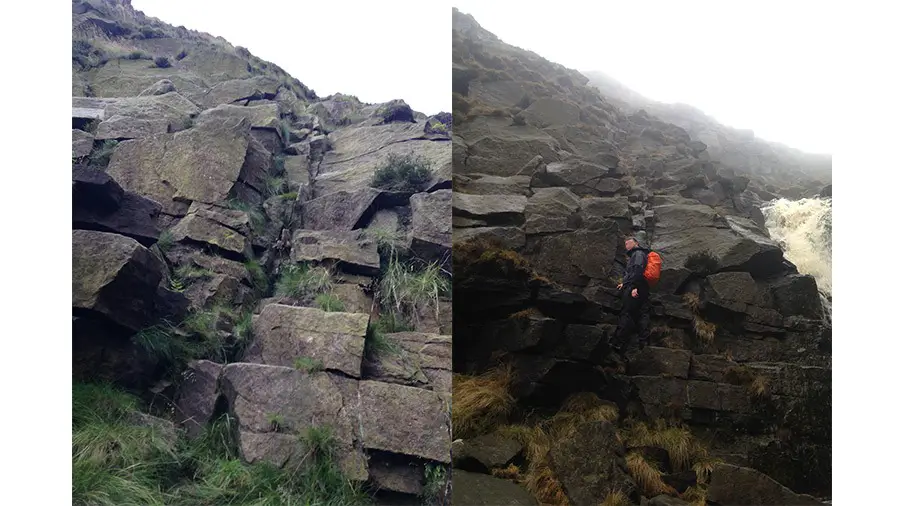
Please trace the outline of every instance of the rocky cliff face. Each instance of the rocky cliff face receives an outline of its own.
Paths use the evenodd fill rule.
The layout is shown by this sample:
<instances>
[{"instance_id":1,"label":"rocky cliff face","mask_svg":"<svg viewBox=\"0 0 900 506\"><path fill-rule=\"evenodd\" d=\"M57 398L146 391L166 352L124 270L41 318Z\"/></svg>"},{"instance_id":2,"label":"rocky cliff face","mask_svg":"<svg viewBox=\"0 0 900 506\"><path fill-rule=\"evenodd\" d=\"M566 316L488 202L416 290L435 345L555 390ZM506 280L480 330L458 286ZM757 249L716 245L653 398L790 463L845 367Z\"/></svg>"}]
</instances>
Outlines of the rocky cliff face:
<instances>
[{"instance_id":1,"label":"rocky cliff face","mask_svg":"<svg viewBox=\"0 0 900 506\"><path fill-rule=\"evenodd\" d=\"M626 108L591 85L587 77L500 41L469 16L455 10L453 34L454 96L453 203L456 337L454 349L454 467L462 471L495 475L465 479L484 481L484 505L520 499L522 486L542 504L625 504L656 496L650 503L779 504L819 503L811 497L830 495L830 336L814 277L799 274L767 231L760 203L792 192L778 177L793 173L788 165L771 174L716 155L689 128L645 110ZM662 278L652 296L651 346L617 357L605 344L617 321L619 302L615 287L624 269L624 236L635 233L664 259ZM807 192L819 192L823 181L798 175L792 183Z\"/></svg>"},{"instance_id":2,"label":"rocky cliff face","mask_svg":"<svg viewBox=\"0 0 900 506\"><path fill-rule=\"evenodd\" d=\"M444 464L449 464L449 415L451 339L449 286L451 115L424 116L401 101L368 105L347 94L322 98L283 70L217 37L171 26L133 9L127 0L77 0L73 2L73 363L76 382L113 382L149 402L158 423L173 428L187 441L202 439L212 424L227 420L242 465L265 463L277 469L312 469L309 436L315 431L328 431L330 455L344 479L397 497L442 496ZM165 503L184 499L180 482ZM75 490L80 500L100 492L89 488ZM268 492L286 493L284 483Z\"/></svg>"},{"instance_id":3,"label":"rocky cliff face","mask_svg":"<svg viewBox=\"0 0 900 506\"><path fill-rule=\"evenodd\" d=\"M722 167L751 177L758 195L765 198L771 194L796 199L820 194L823 187L831 182L832 156L806 153L788 146L756 138L752 131L732 128L721 124L698 109L685 104L669 104L653 101L634 92L603 73L594 71L583 73L589 80L589 85L598 88L603 96L622 110L634 113L643 110L659 119L685 129L694 140L703 142L706 146L704 157Z\"/></svg>"}]
</instances>

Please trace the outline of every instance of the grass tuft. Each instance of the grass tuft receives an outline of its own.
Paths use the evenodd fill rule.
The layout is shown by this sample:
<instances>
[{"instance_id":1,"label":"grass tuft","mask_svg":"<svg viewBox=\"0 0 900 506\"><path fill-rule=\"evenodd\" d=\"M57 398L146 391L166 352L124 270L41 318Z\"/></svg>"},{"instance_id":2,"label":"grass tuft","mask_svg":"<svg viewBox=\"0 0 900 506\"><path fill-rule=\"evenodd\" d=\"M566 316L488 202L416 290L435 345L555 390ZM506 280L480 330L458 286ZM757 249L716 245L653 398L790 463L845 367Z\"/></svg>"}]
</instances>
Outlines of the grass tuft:
<instances>
[{"instance_id":1,"label":"grass tuft","mask_svg":"<svg viewBox=\"0 0 900 506\"><path fill-rule=\"evenodd\" d=\"M433 506L446 504L445 498L447 492L449 477L446 467L434 464L426 464L425 469L425 483L421 497L425 506Z\"/></svg>"},{"instance_id":2,"label":"grass tuft","mask_svg":"<svg viewBox=\"0 0 900 506\"><path fill-rule=\"evenodd\" d=\"M714 324L705 320L696 314L693 319L693 329L695 334L699 339L708 344L713 343L717 330L717 326Z\"/></svg>"},{"instance_id":3,"label":"grass tuft","mask_svg":"<svg viewBox=\"0 0 900 506\"><path fill-rule=\"evenodd\" d=\"M315 306L327 312L345 312L345 306L338 296L332 293L323 293L315 297Z\"/></svg>"},{"instance_id":4,"label":"grass tuft","mask_svg":"<svg viewBox=\"0 0 900 506\"><path fill-rule=\"evenodd\" d=\"M677 492L662 480L662 473L659 469L657 464L648 460L641 454L637 452L629 452L625 457L627 471L633 478L646 497L654 497L661 494L671 495Z\"/></svg>"},{"instance_id":5,"label":"grass tuft","mask_svg":"<svg viewBox=\"0 0 900 506\"><path fill-rule=\"evenodd\" d=\"M599 506L630 506L631 502L627 495L621 490L617 489L613 490L606 495L603 501Z\"/></svg>"},{"instance_id":6,"label":"grass tuft","mask_svg":"<svg viewBox=\"0 0 900 506\"><path fill-rule=\"evenodd\" d=\"M418 321L420 314L433 308L437 319L439 315L439 300L441 296L449 292L451 288L450 282L443 272L439 263L433 262L420 269L416 269L412 265L400 261L398 257L393 255L379 283L379 299L383 307L388 308L411 321Z\"/></svg>"},{"instance_id":7,"label":"grass tuft","mask_svg":"<svg viewBox=\"0 0 900 506\"><path fill-rule=\"evenodd\" d=\"M494 427L503 422L513 407L514 400L509 390L512 379L512 370L508 365L490 370L483 374L476 376L457 374L453 376L453 394L452 427L455 438L465 438L485 433L489 428Z\"/></svg>"},{"instance_id":8,"label":"grass tuft","mask_svg":"<svg viewBox=\"0 0 900 506\"><path fill-rule=\"evenodd\" d=\"M310 374L326 370L321 360L310 357L299 357L294 360L294 368Z\"/></svg>"},{"instance_id":9,"label":"grass tuft","mask_svg":"<svg viewBox=\"0 0 900 506\"><path fill-rule=\"evenodd\" d=\"M297 299L308 302L320 294L328 292L334 283L331 271L324 267L305 264L291 264L284 267L275 285L275 295Z\"/></svg>"},{"instance_id":10,"label":"grass tuft","mask_svg":"<svg viewBox=\"0 0 900 506\"><path fill-rule=\"evenodd\" d=\"M431 178L431 161L420 155L409 153L402 154L390 153L386 162L375 170L372 182L373 187L389 191L418 193L425 190Z\"/></svg>"}]
</instances>

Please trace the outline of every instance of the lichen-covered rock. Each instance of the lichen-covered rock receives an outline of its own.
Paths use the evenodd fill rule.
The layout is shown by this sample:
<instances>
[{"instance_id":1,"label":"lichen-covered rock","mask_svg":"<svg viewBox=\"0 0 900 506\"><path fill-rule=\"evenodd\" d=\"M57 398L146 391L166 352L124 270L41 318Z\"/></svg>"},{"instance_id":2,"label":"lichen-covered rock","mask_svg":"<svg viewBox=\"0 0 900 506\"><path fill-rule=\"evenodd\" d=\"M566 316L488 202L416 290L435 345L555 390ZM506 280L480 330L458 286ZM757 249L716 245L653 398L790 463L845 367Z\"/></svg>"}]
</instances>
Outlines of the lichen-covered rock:
<instances>
[{"instance_id":1,"label":"lichen-covered rock","mask_svg":"<svg viewBox=\"0 0 900 506\"><path fill-rule=\"evenodd\" d=\"M158 286L164 275L164 266L160 260L135 240L118 234L75 229L72 233L72 308L93 311L126 328L137 331L152 323L156 315L156 295Z\"/></svg>"},{"instance_id":2,"label":"lichen-covered rock","mask_svg":"<svg viewBox=\"0 0 900 506\"><path fill-rule=\"evenodd\" d=\"M314 308L290 306L281 304L267 304L253 321L253 333L255 340L245 357L246 361L281 366L292 367L298 359L317 363L323 370L335 370L356 378L360 378L365 337L369 320L369 314L329 312Z\"/></svg>"}]
</instances>

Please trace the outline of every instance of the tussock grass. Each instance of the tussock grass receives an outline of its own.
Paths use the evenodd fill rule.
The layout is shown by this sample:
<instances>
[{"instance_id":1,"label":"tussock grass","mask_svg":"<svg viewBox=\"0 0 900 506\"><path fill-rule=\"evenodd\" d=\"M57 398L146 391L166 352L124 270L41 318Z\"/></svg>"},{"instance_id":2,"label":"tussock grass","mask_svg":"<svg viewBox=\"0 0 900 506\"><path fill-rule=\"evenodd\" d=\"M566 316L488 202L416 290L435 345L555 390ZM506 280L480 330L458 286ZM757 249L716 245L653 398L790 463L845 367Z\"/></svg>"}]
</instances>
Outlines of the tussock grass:
<instances>
[{"instance_id":1,"label":"tussock grass","mask_svg":"<svg viewBox=\"0 0 900 506\"><path fill-rule=\"evenodd\" d=\"M600 506L631 506L631 502L627 495L622 491L617 489L608 493L604 499Z\"/></svg>"},{"instance_id":2,"label":"tussock grass","mask_svg":"<svg viewBox=\"0 0 900 506\"><path fill-rule=\"evenodd\" d=\"M549 456L552 441L561 438L570 437L577 426L585 422L600 421L615 421L618 417L618 410L600 399L593 393L583 392L574 394L567 398L559 412L552 417L541 421L533 425L508 425L497 428L499 434L517 441L525 447L525 457L528 464L527 469L520 479L524 487L543 504L568 505L569 501L561 484L552 468ZM454 381L454 416L457 408L457 385Z\"/></svg>"},{"instance_id":3,"label":"tussock grass","mask_svg":"<svg viewBox=\"0 0 900 506\"><path fill-rule=\"evenodd\" d=\"M413 330L412 326L393 313L387 312L381 314L368 328L365 345L365 355L371 358L383 355L390 355L402 352L400 346L388 334Z\"/></svg>"},{"instance_id":4,"label":"tussock grass","mask_svg":"<svg viewBox=\"0 0 900 506\"><path fill-rule=\"evenodd\" d=\"M267 218L265 213L261 206L251 204L237 198L233 198L227 201L227 206L231 209L243 212L247 215L251 229L254 233L259 234L265 230L267 222Z\"/></svg>"},{"instance_id":5,"label":"tussock grass","mask_svg":"<svg viewBox=\"0 0 900 506\"><path fill-rule=\"evenodd\" d=\"M758 375L754 377L749 386L750 391L754 396L758 397L762 397L766 396L769 392L769 378L763 375Z\"/></svg>"},{"instance_id":6,"label":"tussock grass","mask_svg":"<svg viewBox=\"0 0 900 506\"><path fill-rule=\"evenodd\" d=\"M657 464L646 459L641 453L631 451L626 456L625 461L628 472L633 478L646 497L654 497L661 494L672 495L677 492L662 480L662 473L659 469Z\"/></svg>"},{"instance_id":7,"label":"tussock grass","mask_svg":"<svg viewBox=\"0 0 900 506\"><path fill-rule=\"evenodd\" d=\"M161 232L157 241L157 245L163 253L167 253L171 248L175 242L173 233L168 229Z\"/></svg>"},{"instance_id":8,"label":"tussock grass","mask_svg":"<svg viewBox=\"0 0 900 506\"><path fill-rule=\"evenodd\" d=\"M518 319L539 318L543 316L540 311L536 308L531 307L514 313L509 316L510 319Z\"/></svg>"},{"instance_id":9,"label":"tussock grass","mask_svg":"<svg viewBox=\"0 0 900 506\"><path fill-rule=\"evenodd\" d=\"M708 452L693 436L687 427L680 425L669 425L663 420L658 420L651 424L631 421L621 434L626 446L630 448L644 446L663 448L667 451L675 472L681 472L690 469L695 462L710 462Z\"/></svg>"},{"instance_id":10,"label":"tussock grass","mask_svg":"<svg viewBox=\"0 0 900 506\"><path fill-rule=\"evenodd\" d=\"M328 292L333 285L333 275L331 271L324 267L305 264L291 264L284 267L275 285L275 295L297 299L307 302L320 294Z\"/></svg>"},{"instance_id":11,"label":"tussock grass","mask_svg":"<svg viewBox=\"0 0 900 506\"><path fill-rule=\"evenodd\" d=\"M714 324L705 320L696 314L693 319L693 329L695 334L699 339L708 344L713 343L717 330L717 326Z\"/></svg>"},{"instance_id":12,"label":"tussock grass","mask_svg":"<svg viewBox=\"0 0 900 506\"><path fill-rule=\"evenodd\" d=\"M700 304L700 298L698 294L689 292L683 294L682 299L685 305L695 314L699 314Z\"/></svg>"},{"instance_id":13,"label":"tussock grass","mask_svg":"<svg viewBox=\"0 0 900 506\"><path fill-rule=\"evenodd\" d=\"M491 470L491 474L496 477L503 479L507 479L512 480L517 482L522 480L522 471L516 464L511 464L506 467L502 468L495 468Z\"/></svg>"},{"instance_id":14,"label":"tussock grass","mask_svg":"<svg viewBox=\"0 0 900 506\"><path fill-rule=\"evenodd\" d=\"M345 311L345 305L338 296L332 293L323 293L315 297L315 306L327 312L341 312Z\"/></svg>"},{"instance_id":15,"label":"tussock grass","mask_svg":"<svg viewBox=\"0 0 900 506\"><path fill-rule=\"evenodd\" d=\"M249 465L243 464L238 457L234 420L226 415L210 424L199 438L193 440L181 439L176 431L169 433L154 425L141 425L132 421L141 406L137 398L115 387L104 384L77 384L73 384L73 470L72 479L73 503L107 506L127 505L182 506L205 504L274 506L292 504L330 506L366 504L371 502L361 490L343 477L336 463L335 444L328 427L309 427L297 443L302 452L303 467L280 469L264 463Z\"/></svg>"},{"instance_id":16,"label":"tussock grass","mask_svg":"<svg viewBox=\"0 0 900 506\"><path fill-rule=\"evenodd\" d=\"M515 401L509 391L512 379L512 369L508 366L501 366L477 376L457 374L453 376L453 396L452 425L454 436L464 438L481 434L503 422L512 409Z\"/></svg>"},{"instance_id":17,"label":"tussock grass","mask_svg":"<svg viewBox=\"0 0 900 506\"><path fill-rule=\"evenodd\" d=\"M400 261L395 254L389 262L379 282L378 298L383 307L387 308L411 321L418 321L421 313L433 309L435 313L435 318L439 317L439 300L441 296L449 292L452 284L444 274L439 263L434 262L418 269L411 264Z\"/></svg>"},{"instance_id":18,"label":"tussock grass","mask_svg":"<svg viewBox=\"0 0 900 506\"><path fill-rule=\"evenodd\" d=\"M423 156L410 153L399 154L391 153L385 163L375 170L372 182L372 186L383 190L414 193L424 191L431 178L431 161Z\"/></svg>"},{"instance_id":19,"label":"tussock grass","mask_svg":"<svg viewBox=\"0 0 900 506\"><path fill-rule=\"evenodd\" d=\"M399 231L378 227L364 229L363 235L367 238L376 242L379 252L383 255L387 254L392 258L400 247L403 241L403 236Z\"/></svg>"},{"instance_id":20,"label":"tussock grass","mask_svg":"<svg viewBox=\"0 0 900 506\"><path fill-rule=\"evenodd\" d=\"M544 422L549 434L554 438L561 438L570 437L581 423L601 421L614 422L619 418L618 408L603 401L593 393L587 392L581 392L569 396L564 402L559 412Z\"/></svg>"},{"instance_id":21,"label":"tussock grass","mask_svg":"<svg viewBox=\"0 0 900 506\"><path fill-rule=\"evenodd\" d=\"M269 280L267 274L257 259L250 259L244 262L244 265L248 272L252 286L257 297L260 297L268 291L269 287Z\"/></svg>"},{"instance_id":22,"label":"tussock grass","mask_svg":"<svg viewBox=\"0 0 900 506\"><path fill-rule=\"evenodd\" d=\"M697 486L691 486L681 495L681 499L689 503L693 506L706 506L707 491L705 487Z\"/></svg>"}]
</instances>

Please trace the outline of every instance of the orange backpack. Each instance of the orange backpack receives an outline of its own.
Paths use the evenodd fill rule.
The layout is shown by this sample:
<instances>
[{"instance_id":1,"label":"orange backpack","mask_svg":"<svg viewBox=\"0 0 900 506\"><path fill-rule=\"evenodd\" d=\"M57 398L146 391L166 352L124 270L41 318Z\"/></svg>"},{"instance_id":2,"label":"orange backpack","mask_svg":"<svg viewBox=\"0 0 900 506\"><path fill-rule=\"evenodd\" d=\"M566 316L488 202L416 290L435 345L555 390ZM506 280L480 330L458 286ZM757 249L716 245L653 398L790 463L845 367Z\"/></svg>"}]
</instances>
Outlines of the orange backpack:
<instances>
[{"instance_id":1,"label":"orange backpack","mask_svg":"<svg viewBox=\"0 0 900 506\"><path fill-rule=\"evenodd\" d=\"M647 262L644 275L650 287L654 286L659 282L661 273L661 266L662 262L661 258L657 252L652 251L647 254Z\"/></svg>"}]
</instances>

